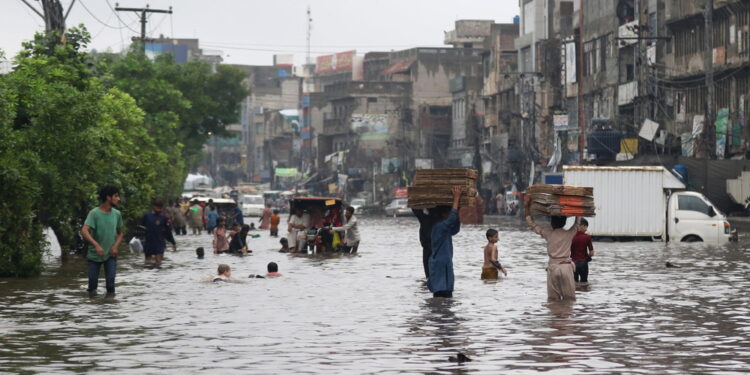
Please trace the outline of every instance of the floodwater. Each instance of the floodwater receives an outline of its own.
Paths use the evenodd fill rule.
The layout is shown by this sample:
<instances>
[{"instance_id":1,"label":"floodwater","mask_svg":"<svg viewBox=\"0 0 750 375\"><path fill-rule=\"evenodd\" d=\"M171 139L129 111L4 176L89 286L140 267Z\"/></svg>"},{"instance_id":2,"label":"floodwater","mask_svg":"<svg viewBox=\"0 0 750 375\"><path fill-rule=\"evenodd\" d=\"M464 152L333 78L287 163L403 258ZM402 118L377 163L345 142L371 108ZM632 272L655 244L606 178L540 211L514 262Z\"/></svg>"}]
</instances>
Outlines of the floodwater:
<instances>
[{"instance_id":1,"label":"floodwater","mask_svg":"<svg viewBox=\"0 0 750 375\"><path fill-rule=\"evenodd\" d=\"M179 373L306 374L519 374L536 373L559 374L721 374L750 372L750 255L746 236L739 243L722 246L651 243L595 243L597 253L590 267L590 285L579 287L578 300L571 304L546 302L545 270L546 257L542 240L524 229L517 219L497 219L493 226L499 229L501 262L508 268L508 278L495 282L480 281L485 226L465 226L454 239L456 287L453 299L433 299L424 284L415 218L360 218L363 239L359 255L310 258L277 253L277 241L266 236L251 240L252 256L244 257L206 255L204 260L195 259L195 246L210 248L210 236L178 236L178 253L169 252L162 270L146 269L140 258L126 252L119 259L116 298L86 296L85 261L76 259L52 266L41 278L22 280L0 278L0 373ZM220 262L230 264L236 283L216 284L208 282ZM268 261L277 261L284 276L276 279L248 279L249 274L263 274ZM460 365L448 361L459 350L474 360ZM664 268L667 260L682 268Z\"/></svg>"}]
</instances>

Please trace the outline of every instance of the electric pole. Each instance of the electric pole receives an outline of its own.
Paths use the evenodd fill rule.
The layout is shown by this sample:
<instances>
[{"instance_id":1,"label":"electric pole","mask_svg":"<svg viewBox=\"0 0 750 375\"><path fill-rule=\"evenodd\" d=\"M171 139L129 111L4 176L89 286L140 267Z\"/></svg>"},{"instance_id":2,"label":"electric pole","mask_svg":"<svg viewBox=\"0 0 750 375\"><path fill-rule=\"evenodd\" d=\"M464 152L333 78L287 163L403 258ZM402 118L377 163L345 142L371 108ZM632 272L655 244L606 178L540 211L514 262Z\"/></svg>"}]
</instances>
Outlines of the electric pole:
<instances>
[{"instance_id":1,"label":"electric pole","mask_svg":"<svg viewBox=\"0 0 750 375\"><path fill-rule=\"evenodd\" d=\"M708 160L717 156L715 151L716 141L715 126L714 89L713 54L713 12L714 0L706 0L704 7L704 12L705 28L704 32L705 36L704 54L705 76L705 83L707 91L706 106L706 114L703 133L705 156Z\"/></svg>"},{"instance_id":2,"label":"electric pole","mask_svg":"<svg viewBox=\"0 0 750 375\"><path fill-rule=\"evenodd\" d=\"M140 15L141 31L140 39L144 53L145 53L146 39L146 35L147 13L161 13L172 14L172 7L170 6L168 10L156 9L150 9L148 4L145 8L125 8L119 7L119 4L116 4L115 11L133 11Z\"/></svg>"},{"instance_id":3,"label":"electric pole","mask_svg":"<svg viewBox=\"0 0 750 375\"><path fill-rule=\"evenodd\" d=\"M307 11L307 25L306 48L306 64L309 64L308 65L312 63L310 53L311 33L312 27L312 23L311 10L309 5L308 4Z\"/></svg>"},{"instance_id":4,"label":"electric pole","mask_svg":"<svg viewBox=\"0 0 750 375\"><path fill-rule=\"evenodd\" d=\"M49 32L52 31L59 31L61 36L64 34L65 28L65 21L76 0L72 0L68 9L63 16L63 7L59 0L41 0L42 6L42 12L39 11L26 0L20 0L45 21L45 31Z\"/></svg>"},{"instance_id":5,"label":"electric pole","mask_svg":"<svg viewBox=\"0 0 750 375\"><path fill-rule=\"evenodd\" d=\"M579 159L579 165L583 165L585 160L586 138L586 118L584 102L584 67L586 66L584 63L584 24L585 2L584 0L580 0L579 17L579 27L577 59L577 93L578 121L579 137L578 141Z\"/></svg>"}]
</instances>

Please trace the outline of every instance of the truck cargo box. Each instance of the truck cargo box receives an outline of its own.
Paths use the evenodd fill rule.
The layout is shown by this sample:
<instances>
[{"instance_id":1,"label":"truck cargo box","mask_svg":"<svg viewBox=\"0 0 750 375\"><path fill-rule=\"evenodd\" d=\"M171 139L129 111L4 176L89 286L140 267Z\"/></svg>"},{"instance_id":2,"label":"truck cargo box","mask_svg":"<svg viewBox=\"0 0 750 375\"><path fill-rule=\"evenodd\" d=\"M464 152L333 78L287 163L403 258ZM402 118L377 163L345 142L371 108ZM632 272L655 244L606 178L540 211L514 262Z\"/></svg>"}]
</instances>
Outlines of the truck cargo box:
<instances>
[{"instance_id":1,"label":"truck cargo box","mask_svg":"<svg viewBox=\"0 0 750 375\"><path fill-rule=\"evenodd\" d=\"M657 237L666 238L666 227L667 191L685 189L685 185L662 166L614 167L582 166L564 166L564 181L565 185L589 186L593 187L597 218L589 219L588 233L594 236L629 237Z\"/></svg>"}]
</instances>

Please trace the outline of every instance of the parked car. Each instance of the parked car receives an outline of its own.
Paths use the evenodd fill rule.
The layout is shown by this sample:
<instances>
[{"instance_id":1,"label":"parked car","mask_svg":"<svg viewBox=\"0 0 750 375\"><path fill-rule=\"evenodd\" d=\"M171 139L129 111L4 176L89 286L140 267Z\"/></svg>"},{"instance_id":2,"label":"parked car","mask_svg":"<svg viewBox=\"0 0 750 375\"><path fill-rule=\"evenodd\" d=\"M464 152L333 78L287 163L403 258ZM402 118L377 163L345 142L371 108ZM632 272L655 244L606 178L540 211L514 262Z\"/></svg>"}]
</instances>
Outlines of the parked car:
<instances>
[{"instance_id":1,"label":"parked car","mask_svg":"<svg viewBox=\"0 0 750 375\"><path fill-rule=\"evenodd\" d=\"M387 216L402 216L411 215L412 211L407 206L408 199L404 198L396 198L389 204L385 208L385 212Z\"/></svg>"},{"instance_id":2,"label":"parked car","mask_svg":"<svg viewBox=\"0 0 750 375\"><path fill-rule=\"evenodd\" d=\"M366 203L365 199L357 198L356 199L352 199L350 206L354 208L354 213L357 214L363 214L364 212L363 208L366 204Z\"/></svg>"},{"instance_id":3,"label":"parked car","mask_svg":"<svg viewBox=\"0 0 750 375\"><path fill-rule=\"evenodd\" d=\"M241 208L244 216L260 216L265 207L265 201L262 195L243 195L241 201Z\"/></svg>"}]
</instances>

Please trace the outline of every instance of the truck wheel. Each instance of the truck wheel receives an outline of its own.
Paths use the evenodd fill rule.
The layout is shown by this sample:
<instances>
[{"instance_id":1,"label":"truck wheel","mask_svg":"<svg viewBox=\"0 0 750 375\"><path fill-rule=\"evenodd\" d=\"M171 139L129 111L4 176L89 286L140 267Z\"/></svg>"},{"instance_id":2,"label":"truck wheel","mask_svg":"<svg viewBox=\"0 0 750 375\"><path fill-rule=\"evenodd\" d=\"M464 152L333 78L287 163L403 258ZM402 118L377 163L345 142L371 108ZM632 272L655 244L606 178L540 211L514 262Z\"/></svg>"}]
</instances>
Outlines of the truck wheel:
<instances>
[{"instance_id":1,"label":"truck wheel","mask_svg":"<svg viewBox=\"0 0 750 375\"><path fill-rule=\"evenodd\" d=\"M702 242L703 240L699 237L695 235L688 235L682 239L682 242Z\"/></svg>"}]
</instances>

